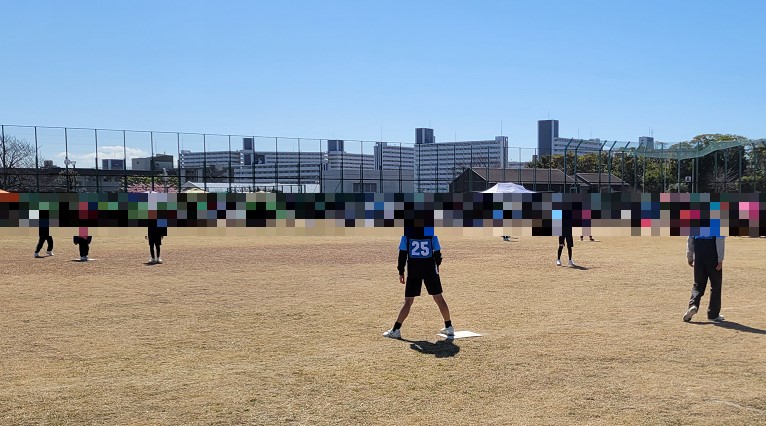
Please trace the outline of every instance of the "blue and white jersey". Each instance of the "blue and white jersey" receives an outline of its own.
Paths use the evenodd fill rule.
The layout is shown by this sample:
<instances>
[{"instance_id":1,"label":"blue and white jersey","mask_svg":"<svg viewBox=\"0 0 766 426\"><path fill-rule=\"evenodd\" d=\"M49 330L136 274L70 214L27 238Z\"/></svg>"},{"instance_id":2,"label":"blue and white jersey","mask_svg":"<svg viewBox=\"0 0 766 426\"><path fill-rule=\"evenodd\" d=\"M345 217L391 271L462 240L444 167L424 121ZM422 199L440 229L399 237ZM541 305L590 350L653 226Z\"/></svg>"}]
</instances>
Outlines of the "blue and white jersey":
<instances>
[{"instance_id":1,"label":"blue and white jersey","mask_svg":"<svg viewBox=\"0 0 766 426\"><path fill-rule=\"evenodd\" d=\"M403 235L400 242L399 250L407 251L409 259L424 259L433 258L433 253L438 250L441 250L438 237L409 238Z\"/></svg>"}]
</instances>

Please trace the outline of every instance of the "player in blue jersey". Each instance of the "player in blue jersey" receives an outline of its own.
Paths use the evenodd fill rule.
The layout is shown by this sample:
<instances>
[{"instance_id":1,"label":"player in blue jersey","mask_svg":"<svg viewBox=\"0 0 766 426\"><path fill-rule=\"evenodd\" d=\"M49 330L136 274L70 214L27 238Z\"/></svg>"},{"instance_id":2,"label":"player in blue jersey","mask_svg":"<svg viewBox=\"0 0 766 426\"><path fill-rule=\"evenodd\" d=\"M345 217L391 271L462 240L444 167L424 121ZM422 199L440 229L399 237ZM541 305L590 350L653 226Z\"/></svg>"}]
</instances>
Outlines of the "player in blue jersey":
<instances>
[{"instance_id":1,"label":"player in blue jersey","mask_svg":"<svg viewBox=\"0 0 766 426\"><path fill-rule=\"evenodd\" d=\"M444 320L444 327L440 333L450 336L454 336L454 330L450 318L450 314L448 306L442 295L442 287L439 274L439 267L442 261L441 247L437 236L433 235L433 228L415 228L405 230L405 235L401 238L399 247L398 268L400 283L405 285L405 300L393 328L383 333L384 336L399 339L401 335L400 329L402 324L407 317L415 297L421 294L422 284L425 283L428 294L432 296L438 307ZM405 264L407 268L407 275L405 280Z\"/></svg>"},{"instance_id":2,"label":"player in blue jersey","mask_svg":"<svg viewBox=\"0 0 766 426\"><path fill-rule=\"evenodd\" d=\"M689 322L699 309L701 299L704 293L709 278L711 293L707 314L708 319L718 323L726 319L720 314L721 306L722 266L724 258L724 237L711 236L707 237L697 236L698 237L689 236L687 242L687 260L689 265L694 268L694 282L688 308L683 317L684 322Z\"/></svg>"}]
</instances>

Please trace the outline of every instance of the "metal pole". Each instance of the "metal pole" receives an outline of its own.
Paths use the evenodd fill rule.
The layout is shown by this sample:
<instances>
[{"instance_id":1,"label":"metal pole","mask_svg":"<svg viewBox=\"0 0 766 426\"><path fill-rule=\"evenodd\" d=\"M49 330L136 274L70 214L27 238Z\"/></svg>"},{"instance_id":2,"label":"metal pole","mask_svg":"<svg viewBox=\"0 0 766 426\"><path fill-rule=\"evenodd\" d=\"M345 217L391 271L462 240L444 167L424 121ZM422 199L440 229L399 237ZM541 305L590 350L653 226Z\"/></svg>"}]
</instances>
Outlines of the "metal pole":
<instances>
[{"instance_id":1,"label":"metal pole","mask_svg":"<svg viewBox=\"0 0 766 426\"><path fill-rule=\"evenodd\" d=\"M363 141L360 141L360 153L361 151L360 158L360 184L361 188L360 192L362 193L366 192L364 188L364 158Z\"/></svg>"},{"instance_id":2,"label":"metal pole","mask_svg":"<svg viewBox=\"0 0 766 426\"><path fill-rule=\"evenodd\" d=\"M714 176L715 190L716 192L720 192L718 186L718 158L718 151L714 151Z\"/></svg>"},{"instance_id":3,"label":"metal pole","mask_svg":"<svg viewBox=\"0 0 766 426\"><path fill-rule=\"evenodd\" d=\"M37 126L34 127L35 147L35 157L36 179L36 190L39 194L40 190L40 183L39 160L39 156L38 139Z\"/></svg>"},{"instance_id":4,"label":"metal pole","mask_svg":"<svg viewBox=\"0 0 766 426\"><path fill-rule=\"evenodd\" d=\"M154 168L155 156L154 151L153 132L150 132L150 140L151 154L150 161L151 183L151 191L154 192L155 190L155 181L154 174L155 166Z\"/></svg>"},{"instance_id":5,"label":"metal pole","mask_svg":"<svg viewBox=\"0 0 766 426\"><path fill-rule=\"evenodd\" d=\"M647 158L646 153L647 147L645 144L644 149L643 163L642 180L642 192L645 192L645 182L647 163Z\"/></svg>"},{"instance_id":6,"label":"metal pole","mask_svg":"<svg viewBox=\"0 0 766 426\"><path fill-rule=\"evenodd\" d=\"M206 152L206 134L203 134L203 167L202 174L204 191L207 192L208 188L207 187L207 173Z\"/></svg>"},{"instance_id":7,"label":"metal pole","mask_svg":"<svg viewBox=\"0 0 766 426\"><path fill-rule=\"evenodd\" d=\"M96 150L95 158L96 162L96 192L100 194L100 177L98 161L98 140L97 129L94 129L94 138Z\"/></svg>"},{"instance_id":8,"label":"metal pole","mask_svg":"<svg viewBox=\"0 0 766 426\"><path fill-rule=\"evenodd\" d=\"M297 139L298 155L297 172L298 178L299 192L303 192L302 189L301 168L301 148L300 144L301 140L300 138Z\"/></svg>"},{"instance_id":9,"label":"metal pole","mask_svg":"<svg viewBox=\"0 0 766 426\"><path fill-rule=\"evenodd\" d=\"M729 192L729 156L728 149L724 149L726 150L723 150L723 174L724 188L724 192Z\"/></svg>"},{"instance_id":10,"label":"metal pole","mask_svg":"<svg viewBox=\"0 0 766 426\"><path fill-rule=\"evenodd\" d=\"M182 184L180 157L181 159L180 138L180 134L181 133L177 132L177 151L178 157L177 155L178 160L177 169L178 179L178 183L177 192L181 192L181 188Z\"/></svg>"},{"instance_id":11,"label":"metal pole","mask_svg":"<svg viewBox=\"0 0 766 426\"><path fill-rule=\"evenodd\" d=\"M69 172L68 146L68 131L66 127L64 128L65 132L65 161L66 171L67 189L67 193L71 192L70 191L71 183Z\"/></svg>"},{"instance_id":12,"label":"metal pole","mask_svg":"<svg viewBox=\"0 0 766 426\"><path fill-rule=\"evenodd\" d=\"M403 159L402 150L402 146L400 141L399 146L400 159L399 164L399 193L403 192L402 189L402 157Z\"/></svg>"},{"instance_id":13,"label":"metal pole","mask_svg":"<svg viewBox=\"0 0 766 426\"><path fill-rule=\"evenodd\" d=\"M620 179L621 181L620 188L620 192L622 192L624 183L625 183L625 152L623 149L622 153L622 157L621 162L622 162L621 167L621 175Z\"/></svg>"},{"instance_id":14,"label":"metal pole","mask_svg":"<svg viewBox=\"0 0 766 426\"><path fill-rule=\"evenodd\" d=\"M617 142L618 141L614 141L610 148L610 149L608 153L608 182L609 192L611 195L612 191L611 181L612 173L612 151Z\"/></svg>"},{"instance_id":15,"label":"metal pole","mask_svg":"<svg viewBox=\"0 0 766 426\"><path fill-rule=\"evenodd\" d=\"M2 164L0 164L2 167L4 177L3 182L7 182L8 170L7 171L6 160L7 156L6 145L4 130L4 125L0 125L0 139L2 142Z\"/></svg>"},{"instance_id":16,"label":"metal pole","mask_svg":"<svg viewBox=\"0 0 766 426\"><path fill-rule=\"evenodd\" d=\"M231 135L228 135L228 151L227 155L228 159L228 190L231 194L232 190L233 172L231 158L231 152L232 154L231 145Z\"/></svg>"},{"instance_id":17,"label":"metal pole","mask_svg":"<svg viewBox=\"0 0 766 426\"><path fill-rule=\"evenodd\" d=\"M742 152L744 148L740 145L739 154L739 169L738 188L738 192L742 193Z\"/></svg>"},{"instance_id":18,"label":"metal pole","mask_svg":"<svg viewBox=\"0 0 766 426\"><path fill-rule=\"evenodd\" d=\"M564 148L563 163L564 181L563 192L567 192L568 179L567 178L567 157L568 149L571 144L574 140L575 139L570 139L570 140ZM549 180L549 184L550 186L550 182Z\"/></svg>"},{"instance_id":19,"label":"metal pole","mask_svg":"<svg viewBox=\"0 0 766 426\"><path fill-rule=\"evenodd\" d=\"M638 153L638 149L637 149L633 151L633 163L634 167L633 182L633 192L637 192L637 176L638 178L637 171L637 167L638 159L637 155Z\"/></svg>"},{"instance_id":20,"label":"metal pole","mask_svg":"<svg viewBox=\"0 0 766 426\"><path fill-rule=\"evenodd\" d=\"M123 176L124 188L125 192L128 192L128 182L127 167L126 144L126 131L124 130L122 131L123 135L123 170Z\"/></svg>"},{"instance_id":21,"label":"metal pole","mask_svg":"<svg viewBox=\"0 0 766 426\"><path fill-rule=\"evenodd\" d=\"M255 188L256 186L255 167L256 157L255 136L253 136L252 143L251 171L252 173L252 187ZM321 164L321 159L320 161L320 166ZM252 190L255 191L255 189Z\"/></svg>"},{"instance_id":22,"label":"metal pole","mask_svg":"<svg viewBox=\"0 0 766 426\"><path fill-rule=\"evenodd\" d=\"M577 169L579 153L579 148L583 140L580 140L578 144L575 149L574 164L573 179L574 177L575 191L577 193L579 193L579 190L580 186L577 180Z\"/></svg>"},{"instance_id":23,"label":"metal pole","mask_svg":"<svg viewBox=\"0 0 766 426\"><path fill-rule=\"evenodd\" d=\"M275 183L274 187L275 185L274 191L278 190L276 189L279 185L279 160L278 141L278 137L275 137Z\"/></svg>"},{"instance_id":24,"label":"metal pole","mask_svg":"<svg viewBox=\"0 0 766 426\"><path fill-rule=\"evenodd\" d=\"M485 190L489 188L490 180L490 171L489 173L490 167L489 169L490 161L490 148L488 145L487 149L486 170L486 176L487 178L485 182Z\"/></svg>"}]
</instances>

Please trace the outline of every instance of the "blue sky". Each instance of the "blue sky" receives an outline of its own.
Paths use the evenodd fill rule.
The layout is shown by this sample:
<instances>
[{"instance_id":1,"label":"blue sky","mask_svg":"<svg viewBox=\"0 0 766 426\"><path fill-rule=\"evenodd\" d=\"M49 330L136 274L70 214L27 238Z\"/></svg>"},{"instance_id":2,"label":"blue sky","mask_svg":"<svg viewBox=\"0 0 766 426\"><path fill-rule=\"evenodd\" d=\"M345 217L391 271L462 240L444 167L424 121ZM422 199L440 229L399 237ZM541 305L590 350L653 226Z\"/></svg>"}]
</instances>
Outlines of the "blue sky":
<instances>
[{"instance_id":1,"label":"blue sky","mask_svg":"<svg viewBox=\"0 0 766 426\"><path fill-rule=\"evenodd\" d=\"M681 141L706 132L734 133L753 138L765 138L764 120L766 41L763 19L766 15L766 1L718 1L372 1L36 1L0 0L3 28L0 38L0 123L7 124L96 127L299 137L381 140L413 142L415 127L433 127L438 141L489 139L503 132L513 146L536 147L536 120L550 118L560 119L561 136L635 140L651 131L659 141Z\"/></svg>"}]
</instances>

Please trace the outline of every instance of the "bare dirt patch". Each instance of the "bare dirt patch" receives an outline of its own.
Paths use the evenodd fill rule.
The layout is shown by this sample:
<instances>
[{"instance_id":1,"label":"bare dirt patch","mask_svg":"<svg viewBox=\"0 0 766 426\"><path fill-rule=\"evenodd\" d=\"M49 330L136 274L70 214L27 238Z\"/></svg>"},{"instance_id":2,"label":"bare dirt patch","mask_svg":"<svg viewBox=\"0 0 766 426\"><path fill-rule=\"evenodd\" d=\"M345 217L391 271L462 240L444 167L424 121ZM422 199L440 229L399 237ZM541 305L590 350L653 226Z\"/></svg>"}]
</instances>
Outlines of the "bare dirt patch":
<instances>
[{"instance_id":1,"label":"bare dirt patch","mask_svg":"<svg viewBox=\"0 0 766 426\"><path fill-rule=\"evenodd\" d=\"M418 298L402 331L404 341L380 336L392 324L404 296L396 274L397 237L182 237L171 234L162 246L164 265L148 266L148 246L141 236L95 238L90 254L99 261L77 264L75 247L58 237L55 258L33 259L34 237L7 237L0 240L3 274L0 280L0 418L2 424L556 424L766 424L766 313L764 239L727 238L722 312L731 321L719 326L706 321L707 294L693 324L680 321L690 293L692 271L685 263L684 237L604 238L595 243L575 241L574 258L584 270L555 266L556 237L521 237L505 243L501 238L443 237L444 262L441 273L456 328L481 332L485 337L446 342L435 335L442 325L436 305L427 297Z\"/></svg>"}]
</instances>

